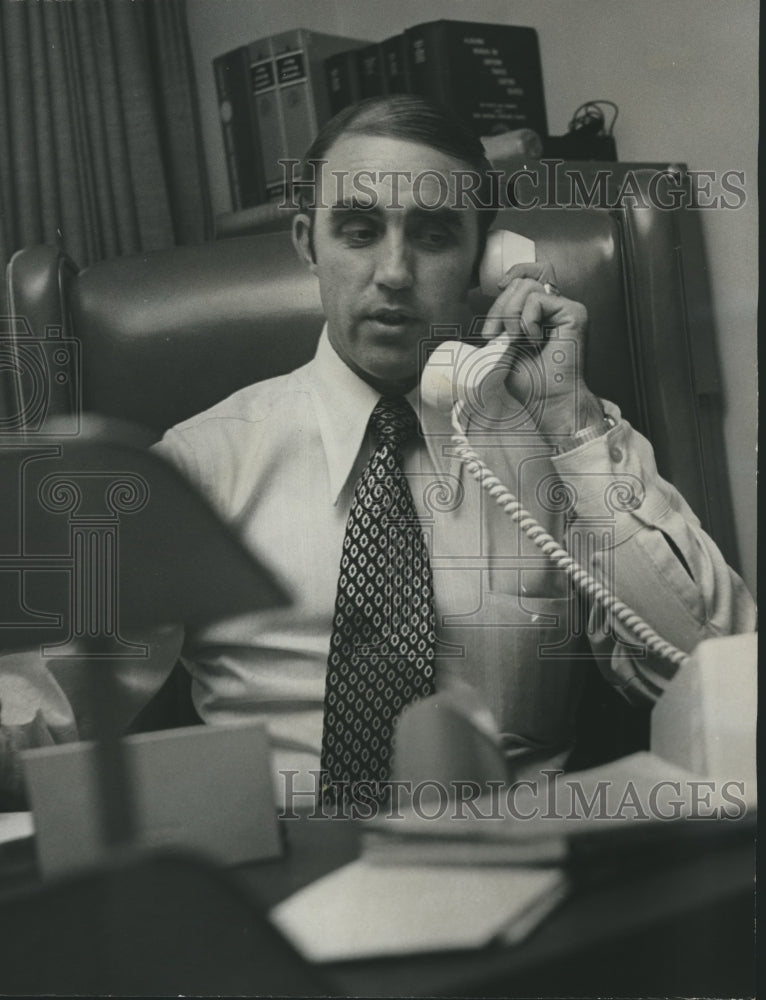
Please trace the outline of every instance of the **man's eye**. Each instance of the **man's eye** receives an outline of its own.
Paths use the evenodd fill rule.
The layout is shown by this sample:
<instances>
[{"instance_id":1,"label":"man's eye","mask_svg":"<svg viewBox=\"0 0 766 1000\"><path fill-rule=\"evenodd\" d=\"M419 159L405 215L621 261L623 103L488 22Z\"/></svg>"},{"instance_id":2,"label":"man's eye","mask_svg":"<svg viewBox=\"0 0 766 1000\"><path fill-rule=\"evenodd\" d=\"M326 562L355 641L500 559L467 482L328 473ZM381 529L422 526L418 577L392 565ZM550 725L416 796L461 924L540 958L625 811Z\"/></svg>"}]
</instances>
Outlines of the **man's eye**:
<instances>
[{"instance_id":1,"label":"man's eye","mask_svg":"<svg viewBox=\"0 0 766 1000\"><path fill-rule=\"evenodd\" d=\"M417 239L427 248L437 250L449 245L451 241L451 235L447 230L437 227L425 227L417 232Z\"/></svg>"},{"instance_id":2,"label":"man's eye","mask_svg":"<svg viewBox=\"0 0 766 1000\"><path fill-rule=\"evenodd\" d=\"M375 239L376 231L374 227L368 224L356 222L345 224L341 229L341 235L348 244L354 246L361 246L369 244Z\"/></svg>"}]
</instances>

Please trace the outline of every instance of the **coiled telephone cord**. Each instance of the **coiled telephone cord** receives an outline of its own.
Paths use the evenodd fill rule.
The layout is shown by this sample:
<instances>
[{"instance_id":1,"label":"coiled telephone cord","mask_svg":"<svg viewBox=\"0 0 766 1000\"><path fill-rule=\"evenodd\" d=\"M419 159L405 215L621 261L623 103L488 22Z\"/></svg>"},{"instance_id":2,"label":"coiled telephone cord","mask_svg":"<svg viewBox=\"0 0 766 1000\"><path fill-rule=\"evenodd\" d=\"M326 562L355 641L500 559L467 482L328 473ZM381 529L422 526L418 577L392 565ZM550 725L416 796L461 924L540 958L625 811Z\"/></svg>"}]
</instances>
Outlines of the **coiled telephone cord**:
<instances>
[{"instance_id":1,"label":"coiled telephone cord","mask_svg":"<svg viewBox=\"0 0 766 1000\"><path fill-rule=\"evenodd\" d=\"M653 653L678 666L684 666L689 660L688 655L661 637L631 608L615 596L584 568L579 565L531 515L470 446L460 423L462 404L457 401L452 412L453 440L459 458L473 477L536 546L542 550L555 566L565 571L578 589L611 613Z\"/></svg>"}]
</instances>

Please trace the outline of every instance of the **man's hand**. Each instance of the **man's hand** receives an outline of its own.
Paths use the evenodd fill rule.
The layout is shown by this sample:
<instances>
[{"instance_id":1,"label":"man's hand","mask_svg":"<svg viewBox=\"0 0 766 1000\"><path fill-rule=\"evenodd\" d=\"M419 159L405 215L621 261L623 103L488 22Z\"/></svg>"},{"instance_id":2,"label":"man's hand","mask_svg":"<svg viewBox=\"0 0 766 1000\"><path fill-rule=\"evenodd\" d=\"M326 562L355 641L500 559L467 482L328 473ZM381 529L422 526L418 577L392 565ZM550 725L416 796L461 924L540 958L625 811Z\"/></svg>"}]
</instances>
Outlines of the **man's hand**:
<instances>
[{"instance_id":1,"label":"man's hand","mask_svg":"<svg viewBox=\"0 0 766 1000\"><path fill-rule=\"evenodd\" d=\"M504 385L511 396L524 407L543 436L552 438L571 434L584 427L598 422L602 416L602 406L586 386L583 373L585 332L587 327L587 311L582 304L566 298L556 290L555 272L548 262L539 262L514 265L499 283L500 294L487 315L482 334L488 340L505 334L508 340Z\"/></svg>"}]
</instances>

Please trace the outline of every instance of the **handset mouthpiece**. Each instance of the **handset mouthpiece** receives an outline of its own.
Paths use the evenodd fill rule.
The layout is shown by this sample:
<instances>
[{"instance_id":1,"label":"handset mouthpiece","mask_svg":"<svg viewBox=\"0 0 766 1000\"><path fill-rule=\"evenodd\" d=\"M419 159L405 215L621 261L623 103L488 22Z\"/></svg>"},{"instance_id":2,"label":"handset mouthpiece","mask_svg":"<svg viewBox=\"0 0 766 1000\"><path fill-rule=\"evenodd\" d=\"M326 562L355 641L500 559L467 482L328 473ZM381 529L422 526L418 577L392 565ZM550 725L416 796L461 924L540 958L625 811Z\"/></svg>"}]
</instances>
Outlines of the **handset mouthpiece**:
<instances>
[{"instance_id":1,"label":"handset mouthpiece","mask_svg":"<svg viewBox=\"0 0 766 1000\"><path fill-rule=\"evenodd\" d=\"M450 413L455 403L471 404L480 401L482 384L504 358L510 342L510 334L504 332L481 349L459 341L445 341L432 352L422 374L420 386L421 401L443 413Z\"/></svg>"}]
</instances>

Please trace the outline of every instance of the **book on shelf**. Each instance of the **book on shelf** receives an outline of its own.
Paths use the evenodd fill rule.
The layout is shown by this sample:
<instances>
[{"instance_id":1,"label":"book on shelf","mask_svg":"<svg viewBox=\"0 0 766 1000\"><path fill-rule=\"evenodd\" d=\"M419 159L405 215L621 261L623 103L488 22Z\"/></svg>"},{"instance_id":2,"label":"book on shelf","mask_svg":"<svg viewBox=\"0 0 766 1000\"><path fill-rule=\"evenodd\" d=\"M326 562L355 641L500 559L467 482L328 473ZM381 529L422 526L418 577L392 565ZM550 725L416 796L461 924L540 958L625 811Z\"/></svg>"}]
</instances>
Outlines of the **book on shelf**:
<instances>
[{"instance_id":1,"label":"book on shelf","mask_svg":"<svg viewBox=\"0 0 766 1000\"><path fill-rule=\"evenodd\" d=\"M333 115L358 99L385 94L410 92L425 95L450 108L469 125L478 137L527 128L546 138L547 125L537 31L531 28L474 22L441 20L418 25L376 44L299 28L263 38L218 57L214 62L233 206L235 210L282 196L286 174L279 160L300 160L322 126Z\"/></svg>"},{"instance_id":2,"label":"book on shelf","mask_svg":"<svg viewBox=\"0 0 766 1000\"><path fill-rule=\"evenodd\" d=\"M382 49L380 43L373 43L360 48L357 52L360 95L361 99L385 95L387 91L383 72Z\"/></svg>"},{"instance_id":3,"label":"book on shelf","mask_svg":"<svg viewBox=\"0 0 766 1000\"><path fill-rule=\"evenodd\" d=\"M336 54L325 60L325 73L331 117L347 106L356 102L361 99L361 91L357 57L358 49L351 49Z\"/></svg>"},{"instance_id":4,"label":"book on shelf","mask_svg":"<svg viewBox=\"0 0 766 1000\"><path fill-rule=\"evenodd\" d=\"M356 49L365 43L357 39L329 35L299 28L262 38L213 59L233 209L237 210L283 197L285 175L280 159L300 160L322 126L332 114L324 64L330 56Z\"/></svg>"},{"instance_id":5,"label":"book on shelf","mask_svg":"<svg viewBox=\"0 0 766 1000\"><path fill-rule=\"evenodd\" d=\"M266 182L270 195L282 193L282 187L275 191L273 181L269 186L269 177L277 175L281 186L283 178L282 168L277 163L277 171L273 170L272 163L281 158L300 160L320 129L331 116L330 103L325 74L324 60L342 51L359 47L363 43L356 39L325 34L299 28L271 36L270 41L275 71L276 99L282 126L283 145L277 156L273 156L270 142L263 141L264 154L270 164Z\"/></svg>"},{"instance_id":6,"label":"book on shelf","mask_svg":"<svg viewBox=\"0 0 766 1000\"><path fill-rule=\"evenodd\" d=\"M417 25L377 43L366 45L356 51L356 74L352 59L335 56L327 66L333 102L332 113L361 98L394 93L410 93L423 95L449 108L466 122L479 137L529 128L542 137L547 136L547 121L538 38L535 29L510 25L446 20L438 20Z\"/></svg>"},{"instance_id":7,"label":"book on shelf","mask_svg":"<svg viewBox=\"0 0 766 1000\"><path fill-rule=\"evenodd\" d=\"M412 91L428 97L451 109L468 124L478 137L529 127L543 137L547 135L547 121L537 32L532 28L490 23L439 20L407 28L408 58Z\"/></svg>"},{"instance_id":8,"label":"book on shelf","mask_svg":"<svg viewBox=\"0 0 766 1000\"><path fill-rule=\"evenodd\" d=\"M247 46L241 46L213 59L215 81L233 211L253 206L265 200L265 189L257 123L255 119L255 107L250 98L250 58Z\"/></svg>"},{"instance_id":9,"label":"book on shelf","mask_svg":"<svg viewBox=\"0 0 766 1000\"><path fill-rule=\"evenodd\" d=\"M407 39L403 32L377 43L368 43L357 49L336 54L325 61L325 68L331 106L331 114L335 114L347 106L361 99L389 94L410 92L407 58Z\"/></svg>"},{"instance_id":10,"label":"book on shelf","mask_svg":"<svg viewBox=\"0 0 766 1000\"><path fill-rule=\"evenodd\" d=\"M283 173L279 160L287 156L287 145L279 98L275 57L271 36L250 43L248 47L250 59L250 96L255 110L254 119L257 124L257 141L264 180L264 200L279 198L283 190Z\"/></svg>"},{"instance_id":11,"label":"book on shelf","mask_svg":"<svg viewBox=\"0 0 766 1000\"><path fill-rule=\"evenodd\" d=\"M408 39L405 33L400 33L386 39L380 43L382 68L385 82L386 94L411 93L411 87L408 54Z\"/></svg>"}]
</instances>

